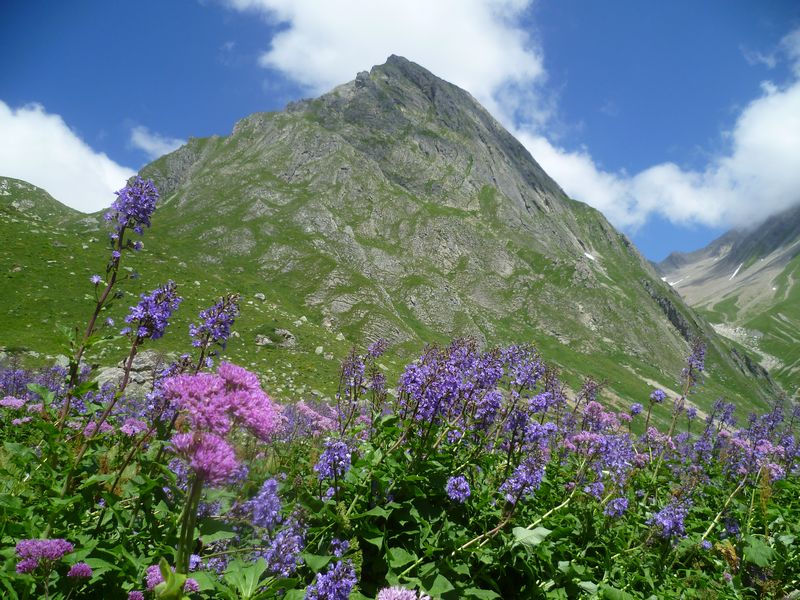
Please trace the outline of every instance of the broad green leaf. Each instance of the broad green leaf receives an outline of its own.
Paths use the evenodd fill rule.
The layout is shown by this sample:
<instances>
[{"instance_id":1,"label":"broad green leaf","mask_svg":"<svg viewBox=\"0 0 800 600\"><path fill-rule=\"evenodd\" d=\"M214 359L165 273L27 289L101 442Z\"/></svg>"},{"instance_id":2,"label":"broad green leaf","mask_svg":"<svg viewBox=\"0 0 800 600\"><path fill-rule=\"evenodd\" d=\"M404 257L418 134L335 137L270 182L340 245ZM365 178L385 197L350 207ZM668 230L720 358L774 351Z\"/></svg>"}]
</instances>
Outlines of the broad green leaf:
<instances>
[{"instance_id":1,"label":"broad green leaf","mask_svg":"<svg viewBox=\"0 0 800 600\"><path fill-rule=\"evenodd\" d=\"M237 588L243 600L248 600L254 597L260 586L260 578L267 567L266 561L261 557L259 560L239 569L238 573L240 577L238 581Z\"/></svg>"},{"instance_id":2,"label":"broad green leaf","mask_svg":"<svg viewBox=\"0 0 800 600\"><path fill-rule=\"evenodd\" d=\"M305 563L310 569L316 573L323 569L333 558L329 555L317 555L303 552L302 557Z\"/></svg>"},{"instance_id":3,"label":"broad green leaf","mask_svg":"<svg viewBox=\"0 0 800 600\"><path fill-rule=\"evenodd\" d=\"M376 506L371 509L363 513L358 514L355 518L360 518L365 516L369 516L388 517L392 511L385 508L381 506Z\"/></svg>"},{"instance_id":4,"label":"broad green leaf","mask_svg":"<svg viewBox=\"0 0 800 600\"><path fill-rule=\"evenodd\" d=\"M367 542L375 546L379 549L381 548L383 544L384 536L382 535L371 537L366 537L362 539Z\"/></svg>"},{"instance_id":5,"label":"broad green leaf","mask_svg":"<svg viewBox=\"0 0 800 600\"><path fill-rule=\"evenodd\" d=\"M754 536L747 536L744 551L744 555L747 560L754 563L760 567L764 567L768 566L770 561L774 555L774 550L766 543L762 540Z\"/></svg>"},{"instance_id":6,"label":"broad green leaf","mask_svg":"<svg viewBox=\"0 0 800 600\"><path fill-rule=\"evenodd\" d=\"M417 560L417 556L409 552L402 548L389 548L388 553L389 563L392 568L398 568Z\"/></svg>"},{"instance_id":7,"label":"broad green leaf","mask_svg":"<svg viewBox=\"0 0 800 600\"><path fill-rule=\"evenodd\" d=\"M582 581L578 583L579 587L584 590L593 595L597 593L598 589L598 585L592 582L586 581Z\"/></svg>"},{"instance_id":8,"label":"broad green leaf","mask_svg":"<svg viewBox=\"0 0 800 600\"><path fill-rule=\"evenodd\" d=\"M622 590L620 590L612 586L605 584L600 585L599 596L605 600L634 600L634 597L630 594Z\"/></svg>"},{"instance_id":9,"label":"broad green leaf","mask_svg":"<svg viewBox=\"0 0 800 600\"><path fill-rule=\"evenodd\" d=\"M552 531L543 527L536 527L535 529L531 530L521 527L515 527L512 532L517 542L530 547L538 546Z\"/></svg>"},{"instance_id":10,"label":"broad green leaf","mask_svg":"<svg viewBox=\"0 0 800 600\"><path fill-rule=\"evenodd\" d=\"M446 593L455 589L449 580L439 573L435 578L429 589L427 590L430 595L434 597L439 597Z\"/></svg>"},{"instance_id":11,"label":"broad green leaf","mask_svg":"<svg viewBox=\"0 0 800 600\"><path fill-rule=\"evenodd\" d=\"M501 598L502 597L493 591L476 588L466 588L463 592L465 595L465 597L472 598L476 598L480 600L493 600L497 598Z\"/></svg>"}]
</instances>

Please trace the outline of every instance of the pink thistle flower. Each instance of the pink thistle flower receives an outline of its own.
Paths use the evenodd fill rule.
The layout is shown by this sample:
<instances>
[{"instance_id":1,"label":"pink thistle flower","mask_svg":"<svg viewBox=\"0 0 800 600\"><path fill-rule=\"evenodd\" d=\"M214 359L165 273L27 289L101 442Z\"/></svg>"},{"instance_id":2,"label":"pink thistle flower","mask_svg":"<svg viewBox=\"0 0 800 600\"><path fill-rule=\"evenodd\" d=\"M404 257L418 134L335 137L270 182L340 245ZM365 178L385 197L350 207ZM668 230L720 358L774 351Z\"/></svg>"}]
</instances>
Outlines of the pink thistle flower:
<instances>
[{"instance_id":1,"label":"pink thistle flower","mask_svg":"<svg viewBox=\"0 0 800 600\"><path fill-rule=\"evenodd\" d=\"M67 574L67 577L74 578L91 578L93 573L92 569L87 563L83 562L78 562L71 567Z\"/></svg>"},{"instance_id":2,"label":"pink thistle flower","mask_svg":"<svg viewBox=\"0 0 800 600\"><path fill-rule=\"evenodd\" d=\"M0 400L0 407L15 409L19 409L25 404L25 400L11 396L6 396Z\"/></svg>"},{"instance_id":3,"label":"pink thistle flower","mask_svg":"<svg viewBox=\"0 0 800 600\"><path fill-rule=\"evenodd\" d=\"M187 433L179 433L174 435L171 441L174 450L185 458L195 473L210 485L217 485L224 484L235 475L239 465L233 449L229 443L222 438L212 433L204 433L200 432L195 434Z\"/></svg>"},{"instance_id":4,"label":"pink thistle flower","mask_svg":"<svg viewBox=\"0 0 800 600\"><path fill-rule=\"evenodd\" d=\"M224 393L224 380L216 375L205 373L199 373L194 375L181 375L170 378L164 381L162 388L167 399L172 401L173 407L185 411L191 425L194 429L201 429L220 435L226 435L230 429L231 424L227 414L228 401Z\"/></svg>"}]
</instances>

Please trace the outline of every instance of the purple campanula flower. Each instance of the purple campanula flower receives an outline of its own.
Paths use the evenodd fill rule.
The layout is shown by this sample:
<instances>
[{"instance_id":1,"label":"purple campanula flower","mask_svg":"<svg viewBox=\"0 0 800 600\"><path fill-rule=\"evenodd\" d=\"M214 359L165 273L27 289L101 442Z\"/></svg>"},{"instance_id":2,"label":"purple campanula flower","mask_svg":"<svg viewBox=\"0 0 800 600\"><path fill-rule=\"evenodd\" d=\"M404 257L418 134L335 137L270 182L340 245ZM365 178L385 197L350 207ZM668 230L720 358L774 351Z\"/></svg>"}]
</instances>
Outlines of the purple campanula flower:
<instances>
[{"instance_id":1,"label":"purple campanula flower","mask_svg":"<svg viewBox=\"0 0 800 600\"><path fill-rule=\"evenodd\" d=\"M650 400L655 403L659 404L663 402L666 398L666 394L663 390L655 389L650 395Z\"/></svg>"},{"instance_id":2,"label":"purple campanula flower","mask_svg":"<svg viewBox=\"0 0 800 600\"><path fill-rule=\"evenodd\" d=\"M290 520L272 539L266 549L257 554L265 559L270 572L285 577L289 576L304 562L300 555L304 547L304 532L301 526L294 520Z\"/></svg>"},{"instance_id":3,"label":"purple campanula flower","mask_svg":"<svg viewBox=\"0 0 800 600\"><path fill-rule=\"evenodd\" d=\"M682 370L681 377L690 387L695 385L699 380L705 368L705 361L706 347L704 343L698 339L693 342L691 353L687 360L686 367Z\"/></svg>"},{"instance_id":4,"label":"purple campanula flower","mask_svg":"<svg viewBox=\"0 0 800 600\"><path fill-rule=\"evenodd\" d=\"M331 542L331 552L335 557L340 558L349 550L350 544L348 540L342 540L334 538Z\"/></svg>"},{"instance_id":5,"label":"purple campanula flower","mask_svg":"<svg viewBox=\"0 0 800 600\"><path fill-rule=\"evenodd\" d=\"M381 338L369 345L367 353L370 357L374 359L379 357L383 355L388 347L389 343L386 339Z\"/></svg>"},{"instance_id":6,"label":"purple campanula flower","mask_svg":"<svg viewBox=\"0 0 800 600\"><path fill-rule=\"evenodd\" d=\"M213 306L198 313L202 322L198 325L190 324L189 331L192 338L192 345L196 347L207 347L213 345L217 345L224 351L231 332L231 328L235 320L239 315L239 294L230 294L225 296Z\"/></svg>"},{"instance_id":7,"label":"purple campanula flower","mask_svg":"<svg viewBox=\"0 0 800 600\"><path fill-rule=\"evenodd\" d=\"M168 281L165 285L157 288L149 294L141 294L139 303L131 308L125 321L129 326L120 331L123 335L131 334L140 341L144 339L157 339L163 336L172 314L178 307L183 300L178 294L174 282Z\"/></svg>"},{"instance_id":8,"label":"purple campanula flower","mask_svg":"<svg viewBox=\"0 0 800 600\"><path fill-rule=\"evenodd\" d=\"M643 408L642 404L638 403L633 403L630 408L630 414L633 416L639 415L643 410Z\"/></svg>"},{"instance_id":9,"label":"purple campanula flower","mask_svg":"<svg viewBox=\"0 0 800 600\"><path fill-rule=\"evenodd\" d=\"M93 285L97 286L98 285L102 282L102 277L101 279L100 275L95 274L90 277L90 281Z\"/></svg>"},{"instance_id":10,"label":"purple campanula flower","mask_svg":"<svg viewBox=\"0 0 800 600\"><path fill-rule=\"evenodd\" d=\"M673 500L665 507L650 518L647 523L656 527L660 536L666 539L685 536L685 528L684 521L688 513L690 505L689 501L682 501Z\"/></svg>"},{"instance_id":11,"label":"purple campanula flower","mask_svg":"<svg viewBox=\"0 0 800 600\"><path fill-rule=\"evenodd\" d=\"M191 554L189 560L189 571L191 572L197 570L202 561L201 557L196 554Z\"/></svg>"},{"instance_id":12,"label":"purple campanula flower","mask_svg":"<svg viewBox=\"0 0 800 600\"><path fill-rule=\"evenodd\" d=\"M604 510L605 515L612 518L619 518L628 510L628 502L627 498L621 497L617 497L608 502Z\"/></svg>"},{"instance_id":13,"label":"purple campanula flower","mask_svg":"<svg viewBox=\"0 0 800 600\"><path fill-rule=\"evenodd\" d=\"M274 479L268 479L263 484L257 495L244 505L251 515L251 522L255 525L271 531L282 522L281 510L282 506L280 498L278 494L278 482Z\"/></svg>"},{"instance_id":14,"label":"purple campanula flower","mask_svg":"<svg viewBox=\"0 0 800 600\"><path fill-rule=\"evenodd\" d=\"M318 475L320 481L327 479L340 478L351 468L351 453L346 443L339 440L328 440L325 444L325 448L314 468Z\"/></svg>"},{"instance_id":15,"label":"purple campanula flower","mask_svg":"<svg viewBox=\"0 0 800 600\"><path fill-rule=\"evenodd\" d=\"M448 479L445 488L448 497L455 502L464 503L470 497L471 493L470 487L467 479L463 476L453 476Z\"/></svg>"},{"instance_id":16,"label":"purple campanula flower","mask_svg":"<svg viewBox=\"0 0 800 600\"><path fill-rule=\"evenodd\" d=\"M600 499L604 491L605 487L602 482L597 481L591 483L584 486L583 491L589 495L595 497L596 499Z\"/></svg>"},{"instance_id":17,"label":"purple campanula flower","mask_svg":"<svg viewBox=\"0 0 800 600\"><path fill-rule=\"evenodd\" d=\"M704 550L710 550L712 546L711 542L708 540L702 540L700 543L701 548Z\"/></svg>"},{"instance_id":18,"label":"purple campanula flower","mask_svg":"<svg viewBox=\"0 0 800 600\"><path fill-rule=\"evenodd\" d=\"M514 506L519 500L533 495L540 486L544 473L545 464L540 458L530 453L517 467L511 475L501 486L499 491L504 494L505 499Z\"/></svg>"},{"instance_id":19,"label":"purple campanula flower","mask_svg":"<svg viewBox=\"0 0 800 600\"><path fill-rule=\"evenodd\" d=\"M128 600L144 600L144 596L142 592L137 590L134 590L128 593Z\"/></svg>"},{"instance_id":20,"label":"purple campanula flower","mask_svg":"<svg viewBox=\"0 0 800 600\"><path fill-rule=\"evenodd\" d=\"M112 205L109 212L105 216L106 221L116 221L115 230L117 237L125 227L131 229L140 235L145 227L150 227L150 219L155 209L159 196L158 192L152 180L145 180L137 176L131 184L116 192L117 198Z\"/></svg>"},{"instance_id":21,"label":"purple campanula flower","mask_svg":"<svg viewBox=\"0 0 800 600\"><path fill-rule=\"evenodd\" d=\"M305 600L348 600L351 592L357 582L355 570L351 562L340 560L327 568L325 572L318 573L313 584L306 589Z\"/></svg>"}]
</instances>

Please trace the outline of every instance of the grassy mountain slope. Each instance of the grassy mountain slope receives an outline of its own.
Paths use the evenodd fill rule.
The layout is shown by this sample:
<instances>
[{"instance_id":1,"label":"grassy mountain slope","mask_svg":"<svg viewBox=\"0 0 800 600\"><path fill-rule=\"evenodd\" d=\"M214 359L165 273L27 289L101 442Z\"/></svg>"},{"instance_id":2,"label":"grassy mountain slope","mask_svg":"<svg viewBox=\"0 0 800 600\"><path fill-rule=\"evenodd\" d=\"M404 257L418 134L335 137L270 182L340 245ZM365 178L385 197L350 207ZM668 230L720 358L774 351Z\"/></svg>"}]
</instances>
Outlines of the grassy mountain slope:
<instances>
[{"instance_id":1,"label":"grassy mountain slope","mask_svg":"<svg viewBox=\"0 0 800 600\"><path fill-rule=\"evenodd\" d=\"M689 254L673 254L659 265L659 269L681 294L713 323L718 331L746 345L760 360L791 395L800 396L800 285L800 205L772 218L754 228L729 232L702 249Z\"/></svg>"},{"instance_id":2,"label":"grassy mountain slope","mask_svg":"<svg viewBox=\"0 0 800 600\"><path fill-rule=\"evenodd\" d=\"M146 250L131 263L145 277L129 283L128 290L144 289L170 276L178 282L188 300L181 310L184 322L215 295L239 290L246 299L237 337L231 344L231 357L261 369L291 362L294 382L307 388L332 384L335 361L324 358L328 350L341 359L350 341L365 344L381 336L395 342L395 357L386 360L389 372L428 342L444 342L455 336L470 335L488 343L534 342L548 360L562 366L569 382L577 386L579 373L607 381L611 398L643 400L653 384L673 389L692 335L710 340L708 389L698 403L705 407L718 395L727 395L745 408L765 405L770 382L748 366L664 284L628 240L592 208L569 199L522 146L468 94L404 59L392 56L386 63L317 99L295 103L282 112L251 115L238 123L230 136L195 140L144 168L143 175L154 178L164 197L146 236ZM286 327L298 336L298 349L255 346L256 335L273 335L277 327ZM179 335L173 332L160 346L176 347Z\"/></svg>"}]
</instances>

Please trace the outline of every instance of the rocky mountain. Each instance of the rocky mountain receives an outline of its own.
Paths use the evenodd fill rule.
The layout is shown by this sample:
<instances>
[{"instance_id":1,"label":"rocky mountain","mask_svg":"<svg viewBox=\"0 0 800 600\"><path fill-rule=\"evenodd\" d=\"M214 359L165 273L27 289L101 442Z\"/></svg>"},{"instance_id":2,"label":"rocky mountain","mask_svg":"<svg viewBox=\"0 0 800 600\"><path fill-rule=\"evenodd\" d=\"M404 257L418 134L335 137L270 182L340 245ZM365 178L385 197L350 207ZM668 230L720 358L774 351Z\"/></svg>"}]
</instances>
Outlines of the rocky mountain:
<instances>
[{"instance_id":1,"label":"rocky mountain","mask_svg":"<svg viewBox=\"0 0 800 600\"><path fill-rule=\"evenodd\" d=\"M466 92L405 59L396 56L317 99L292 103L285 111L255 114L238 122L229 136L190 140L185 146L145 167L142 174L155 180L163 195L140 260L142 273L162 273L206 296L231 290L241 292L255 308L239 325L240 340L231 350L244 356L279 350L253 345L286 325L285 319L260 313L259 303L307 321L294 320L298 346L292 352L312 351L302 340L317 327L357 344L386 336L405 357L419 351L423 344L468 335L487 343L532 342L576 384L578 373L606 381L610 398L642 400L654 384L673 390L691 339L696 335L709 340L708 399L722 393L747 405L764 405L772 390L770 378L745 353L714 333L655 272L626 237L615 230L597 210L568 198L521 144Z\"/></svg>"},{"instance_id":2,"label":"rocky mountain","mask_svg":"<svg viewBox=\"0 0 800 600\"><path fill-rule=\"evenodd\" d=\"M747 346L760 357L761 363L769 369L791 394L798 395L800 384L800 206L796 206L754 227L730 231L700 250L687 254L673 253L657 266L666 280L693 306L701 310L721 333Z\"/></svg>"}]
</instances>

